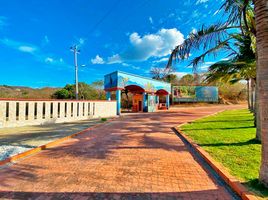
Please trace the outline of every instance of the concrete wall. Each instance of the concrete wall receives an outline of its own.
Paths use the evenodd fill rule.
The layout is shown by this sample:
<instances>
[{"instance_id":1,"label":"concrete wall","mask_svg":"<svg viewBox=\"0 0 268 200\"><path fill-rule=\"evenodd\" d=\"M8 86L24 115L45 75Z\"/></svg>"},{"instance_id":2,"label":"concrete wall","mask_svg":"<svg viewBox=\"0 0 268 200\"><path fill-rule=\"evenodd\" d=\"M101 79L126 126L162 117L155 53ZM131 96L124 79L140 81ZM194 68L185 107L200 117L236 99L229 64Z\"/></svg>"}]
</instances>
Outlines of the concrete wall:
<instances>
[{"instance_id":1,"label":"concrete wall","mask_svg":"<svg viewBox=\"0 0 268 200\"><path fill-rule=\"evenodd\" d=\"M74 121L93 118L110 117L116 116L116 101L80 101L58 100L10 100L0 99L0 128L7 127L15 127L29 125L39 125L51 123L58 123Z\"/></svg>"}]
</instances>

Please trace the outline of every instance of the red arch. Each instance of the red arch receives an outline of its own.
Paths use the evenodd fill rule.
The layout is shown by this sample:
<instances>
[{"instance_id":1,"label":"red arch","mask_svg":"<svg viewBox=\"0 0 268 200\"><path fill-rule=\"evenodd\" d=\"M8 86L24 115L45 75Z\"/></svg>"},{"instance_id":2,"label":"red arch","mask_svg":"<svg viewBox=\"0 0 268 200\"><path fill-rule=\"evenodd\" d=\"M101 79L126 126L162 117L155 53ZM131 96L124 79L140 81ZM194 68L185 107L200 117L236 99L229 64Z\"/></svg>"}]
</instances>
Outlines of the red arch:
<instances>
[{"instance_id":1,"label":"red arch","mask_svg":"<svg viewBox=\"0 0 268 200\"><path fill-rule=\"evenodd\" d=\"M140 93L146 92L145 91L142 87L135 85L129 85L124 88L131 92Z\"/></svg>"},{"instance_id":2,"label":"red arch","mask_svg":"<svg viewBox=\"0 0 268 200\"><path fill-rule=\"evenodd\" d=\"M159 95L168 95L169 94L166 90L162 89L158 90L157 90L156 94Z\"/></svg>"}]
</instances>

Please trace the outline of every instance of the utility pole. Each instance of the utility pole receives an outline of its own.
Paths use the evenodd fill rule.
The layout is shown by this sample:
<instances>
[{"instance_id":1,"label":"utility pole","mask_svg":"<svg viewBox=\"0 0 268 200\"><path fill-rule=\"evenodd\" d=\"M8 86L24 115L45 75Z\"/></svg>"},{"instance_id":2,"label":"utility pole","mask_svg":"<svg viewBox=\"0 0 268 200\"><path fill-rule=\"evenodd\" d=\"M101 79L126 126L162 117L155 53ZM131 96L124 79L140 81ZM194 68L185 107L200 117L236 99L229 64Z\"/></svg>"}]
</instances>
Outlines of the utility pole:
<instances>
[{"instance_id":1,"label":"utility pole","mask_svg":"<svg viewBox=\"0 0 268 200\"><path fill-rule=\"evenodd\" d=\"M78 84L78 67L77 58L77 54L81 53L80 52L80 49L79 51L77 45L75 45L70 48L71 50L71 51L75 52L74 53L74 59L75 75L75 82L76 88L75 92L76 100L78 100L78 91L79 93Z\"/></svg>"}]
</instances>

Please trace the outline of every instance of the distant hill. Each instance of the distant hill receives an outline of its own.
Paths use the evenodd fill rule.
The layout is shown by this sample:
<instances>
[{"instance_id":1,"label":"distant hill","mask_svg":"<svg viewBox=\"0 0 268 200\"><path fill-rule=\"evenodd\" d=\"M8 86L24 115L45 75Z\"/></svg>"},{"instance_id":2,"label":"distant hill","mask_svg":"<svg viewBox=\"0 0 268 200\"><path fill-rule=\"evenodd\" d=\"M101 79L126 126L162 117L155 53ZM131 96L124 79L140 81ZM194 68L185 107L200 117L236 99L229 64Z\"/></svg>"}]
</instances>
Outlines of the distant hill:
<instances>
[{"instance_id":1,"label":"distant hill","mask_svg":"<svg viewBox=\"0 0 268 200\"><path fill-rule=\"evenodd\" d=\"M14 98L33 99L51 99L51 97L53 93L62 88L53 88L49 87L39 88L37 89L28 87L14 86L0 85L0 98Z\"/></svg>"}]
</instances>

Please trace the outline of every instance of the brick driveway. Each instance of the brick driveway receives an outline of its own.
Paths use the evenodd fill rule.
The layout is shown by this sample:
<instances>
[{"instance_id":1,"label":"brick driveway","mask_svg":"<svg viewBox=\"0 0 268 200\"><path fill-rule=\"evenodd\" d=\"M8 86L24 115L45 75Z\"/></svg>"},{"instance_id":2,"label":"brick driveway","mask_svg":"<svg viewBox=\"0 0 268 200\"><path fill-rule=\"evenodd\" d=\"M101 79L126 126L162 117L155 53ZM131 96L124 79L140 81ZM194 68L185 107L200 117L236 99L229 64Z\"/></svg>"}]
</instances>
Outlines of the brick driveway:
<instances>
[{"instance_id":1,"label":"brick driveway","mask_svg":"<svg viewBox=\"0 0 268 200\"><path fill-rule=\"evenodd\" d=\"M162 112L150 114L140 114L130 115L104 125L77 137L69 140L56 147L47 150L22 160L15 164L0 169L0 198L15 199L25 199L29 198L38 199L232 199L233 197L224 186L219 185L209 172L202 167L189 151L187 146L177 137L171 129L174 125L216 112L225 108L229 109L234 107L224 107L217 106L208 108L178 109L167 112Z\"/></svg>"}]
</instances>

